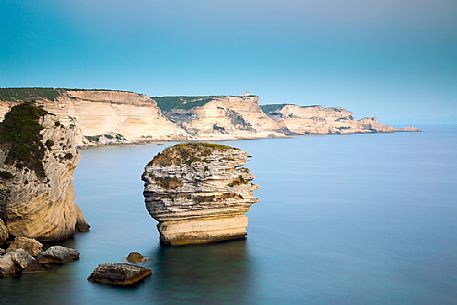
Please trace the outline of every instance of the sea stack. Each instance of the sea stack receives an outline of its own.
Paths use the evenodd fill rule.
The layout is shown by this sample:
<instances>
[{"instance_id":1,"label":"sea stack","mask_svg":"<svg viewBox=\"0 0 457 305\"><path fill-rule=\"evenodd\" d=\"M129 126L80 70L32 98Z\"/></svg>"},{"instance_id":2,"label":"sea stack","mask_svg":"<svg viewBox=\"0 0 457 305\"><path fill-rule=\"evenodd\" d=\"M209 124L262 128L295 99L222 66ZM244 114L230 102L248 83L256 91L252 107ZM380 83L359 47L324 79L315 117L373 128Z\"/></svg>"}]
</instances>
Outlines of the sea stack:
<instances>
[{"instance_id":1,"label":"sea stack","mask_svg":"<svg viewBox=\"0 0 457 305\"><path fill-rule=\"evenodd\" d=\"M253 196L253 191L259 187L251 182L254 177L247 168L243 167L249 157L247 153L236 148L223 145L204 143L189 143L175 145L166 149L153 158L147 165L141 179L145 182L144 193L146 206L151 216L159 222L158 227L161 242L166 245L176 246L205 243L246 238L248 219L245 214L258 199Z\"/></svg>"},{"instance_id":2,"label":"sea stack","mask_svg":"<svg viewBox=\"0 0 457 305\"><path fill-rule=\"evenodd\" d=\"M65 126L59 122L58 117L29 102L14 106L6 115L4 120L0 125L0 219L5 223L10 237L27 237L42 241L56 241L71 237L76 231L77 223L85 223L82 215L75 204L73 185L73 173L79 159L75 143L75 126Z\"/></svg>"}]
</instances>

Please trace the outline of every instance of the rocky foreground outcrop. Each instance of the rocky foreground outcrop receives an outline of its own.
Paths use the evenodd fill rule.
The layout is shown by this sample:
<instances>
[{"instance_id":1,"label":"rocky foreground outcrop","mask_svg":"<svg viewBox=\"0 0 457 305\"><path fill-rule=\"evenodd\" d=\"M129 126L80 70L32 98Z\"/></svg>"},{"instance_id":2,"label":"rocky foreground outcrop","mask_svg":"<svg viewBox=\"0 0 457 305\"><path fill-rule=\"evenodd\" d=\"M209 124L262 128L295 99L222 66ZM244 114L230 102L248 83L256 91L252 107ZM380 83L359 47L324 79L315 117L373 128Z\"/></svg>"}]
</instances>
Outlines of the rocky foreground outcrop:
<instances>
[{"instance_id":1,"label":"rocky foreground outcrop","mask_svg":"<svg viewBox=\"0 0 457 305\"><path fill-rule=\"evenodd\" d=\"M355 119L352 113L344 108L334 107L327 108L320 106L299 106L291 104L273 104L269 105L262 105L262 109L273 119L285 128L296 134L343 134L366 133L375 133L410 132L420 131L415 127L396 128L386 125L380 124L377 118L373 117L367 117L359 120Z\"/></svg>"},{"instance_id":2,"label":"rocky foreground outcrop","mask_svg":"<svg viewBox=\"0 0 457 305\"><path fill-rule=\"evenodd\" d=\"M28 237L43 241L55 241L65 239L72 236L77 230L77 223L86 223L75 202L73 184L73 173L80 156L76 148L74 126L67 126L62 124L57 116L32 103L25 103L14 106L6 115L4 120L0 125L0 219L6 225L9 237ZM0 232L5 230L0 223Z\"/></svg>"},{"instance_id":3,"label":"rocky foreground outcrop","mask_svg":"<svg viewBox=\"0 0 457 305\"><path fill-rule=\"evenodd\" d=\"M144 193L146 206L151 216L159 222L158 227L161 242L167 245L176 246L246 238L248 219L245 214L258 199L253 196L253 192L257 187L252 181L254 177L247 168L243 167L248 158L248 154L236 148L222 145L203 143L189 143L172 146L166 149L153 158L146 167L141 179L145 182Z\"/></svg>"},{"instance_id":4,"label":"rocky foreground outcrop","mask_svg":"<svg viewBox=\"0 0 457 305\"><path fill-rule=\"evenodd\" d=\"M32 273L43 272L49 265L68 263L73 261L79 258L79 252L75 249L59 246L51 247L42 253L42 244L35 240L22 238L16 238L7 250L0 249L0 278L16 276L26 273Z\"/></svg>"}]
</instances>

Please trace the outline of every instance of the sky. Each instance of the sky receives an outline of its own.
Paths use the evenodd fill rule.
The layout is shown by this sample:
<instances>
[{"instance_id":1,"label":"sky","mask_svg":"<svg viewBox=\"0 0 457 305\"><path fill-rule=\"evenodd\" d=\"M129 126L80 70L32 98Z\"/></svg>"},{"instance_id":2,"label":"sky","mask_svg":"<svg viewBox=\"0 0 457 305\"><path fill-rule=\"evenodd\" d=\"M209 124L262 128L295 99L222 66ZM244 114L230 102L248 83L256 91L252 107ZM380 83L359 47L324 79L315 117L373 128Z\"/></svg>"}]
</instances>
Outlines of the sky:
<instances>
[{"instance_id":1,"label":"sky","mask_svg":"<svg viewBox=\"0 0 457 305\"><path fill-rule=\"evenodd\" d=\"M350 109L357 117L377 115L385 123L457 123L457 1L453 0L280 0L97 0L0 0L0 87L31 87L100 88L129 90L153 96L180 95L239 95L247 91L260 96L262 103L293 103L303 105L341 106Z\"/></svg>"}]
</instances>

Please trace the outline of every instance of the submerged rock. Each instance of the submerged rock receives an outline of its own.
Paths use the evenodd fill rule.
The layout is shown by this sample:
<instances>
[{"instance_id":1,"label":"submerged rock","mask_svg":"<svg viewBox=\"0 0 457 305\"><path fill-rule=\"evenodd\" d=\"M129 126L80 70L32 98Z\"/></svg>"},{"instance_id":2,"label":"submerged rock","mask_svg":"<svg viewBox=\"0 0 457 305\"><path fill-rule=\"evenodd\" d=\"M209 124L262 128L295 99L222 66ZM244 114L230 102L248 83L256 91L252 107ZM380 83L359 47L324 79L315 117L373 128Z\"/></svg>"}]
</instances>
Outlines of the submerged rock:
<instances>
[{"instance_id":1,"label":"submerged rock","mask_svg":"<svg viewBox=\"0 0 457 305\"><path fill-rule=\"evenodd\" d=\"M42 250L43 246L44 245L39 242L33 239L32 239L25 237L16 237L15 239L10 245L7 250L8 252L10 251L14 251L20 249L24 249L29 254L32 256L37 256Z\"/></svg>"},{"instance_id":2,"label":"submerged rock","mask_svg":"<svg viewBox=\"0 0 457 305\"><path fill-rule=\"evenodd\" d=\"M37 257L37 261L41 264L63 264L71 262L79 258L80 253L76 249L59 246L52 246L42 253Z\"/></svg>"},{"instance_id":3,"label":"submerged rock","mask_svg":"<svg viewBox=\"0 0 457 305\"><path fill-rule=\"evenodd\" d=\"M70 237L74 234L78 214L74 199L73 180L73 173L79 158L75 143L75 126L65 126L60 123L55 115L49 113L32 103L24 103L11 108L0 125L0 217L5 223L11 236L23 236L43 241L53 241L60 240Z\"/></svg>"},{"instance_id":4,"label":"submerged rock","mask_svg":"<svg viewBox=\"0 0 457 305\"><path fill-rule=\"evenodd\" d=\"M247 153L235 148L223 145L203 143L177 144L159 153L146 167L141 179L145 182L144 193L146 206L151 216L159 222L158 227L161 243L174 246L203 243L246 238L248 220L245 214L253 203L258 202L257 198L253 197L253 192L258 186L251 182L254 177L247 168L243 167L248 157Z\"/></svg>"},{"instance_id":5,"label":"submerged rock","mask_svg":"<svg viewBox=\"0 0 457 305\"><path fill-rule=\"evenodd\" d=\"M151 275L152 271L150 269L126 263L112 263L110 264L101 264L94 269L92 273L88 278L88 280L96 283L116 285L132 285L137 283L142 280Z\"/></svg>"},{"instance_id":6,"label":"submerged rock","mask_svg":"<svg viewBox=\"0 0 457 305\"><path fill-rule=\"evenodd\" d=\"M132 252L126 257L127 261L134 264L146 262L145 261L148 259L138 252Z\"/></svg>"}]
</instances>

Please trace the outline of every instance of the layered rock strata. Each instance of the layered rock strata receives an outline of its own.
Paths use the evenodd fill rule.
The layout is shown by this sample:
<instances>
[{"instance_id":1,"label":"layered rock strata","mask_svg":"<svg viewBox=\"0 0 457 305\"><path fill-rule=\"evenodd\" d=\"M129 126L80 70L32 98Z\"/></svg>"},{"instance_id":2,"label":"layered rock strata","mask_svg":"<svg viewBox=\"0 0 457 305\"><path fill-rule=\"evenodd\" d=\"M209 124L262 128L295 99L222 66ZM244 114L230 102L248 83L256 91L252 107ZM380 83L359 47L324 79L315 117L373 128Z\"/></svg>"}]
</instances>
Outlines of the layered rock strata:
<instances>
[{"instance_id":1,"label":"layered rock strata","mask_svg":"<svg viewBox=\"0 0 457 305\"><path fill-rule=\"evenodd\" d=\"M37 103L43 106L45 110L55 114L63 125L68 126L75 125L75 138L77 146L93 146L144 142L154 140L178 140L187 138L186 132L163 116L154 100L144 95L123 91L93 90L47 89L51 92L40 92L39 96L30 97ZM13 106L28 99L24 97L15 99L9 96L2 101L0 95L0 118Z\"/></svg>"},{"instance_id":2,"label":"layered rock strata","mask_svg":"<svg viewBox=\"0 0 457 305\"><path fill-rule=\"evenodd\" d=\"M358 120L354 118L353 114L349 111L343 108L335 107L326 108L321 106L299 106L291 104L273 104L271 105L262 105L262 109L273 119L287 129L296 134L343 134L366 133L387 133L407 131L415 132L420 130L414 127L396 128L386 125L380 124L377 118L373 117L369 117Z\"/></svg>"},{"instance_id":3,"label":"layered rock strata","mask_svg":"<svg viewBox=\"0 0 457 305\"><path fill-rule=\"evenodd\" d=\"M205 140L250 139L255 138L284 137L289 132L283 126L265 114L261 109L259 105L259 96L246 95L244 96L185 97L177 97L155 98L165 115L171 120L187 131L194 139Z\"/></svg>"},{"instance_id":4,"label":"layered rock strata","mask_svg":"<svg viewBox=\"0 0 457 305\"><path fill-rule=\"evenodd\" d=\"M28 237L43 241L52 241L61 240L72 236L75 232L78 217L82 223L82 214L78 214L78 209L75 203L73 184L73 173L80 156L76 149L75 136L76 131L74 127L63 125L56 115L50 113L31 103L25 103L13 107L6 115L4 120L0 125L0 218L6 225L10 236L17 237Z\"/></svg>"},{"instance_id":5,"label":"layered rock strata","mask_svg":"<svg viewBox=\"0 0 457 305\"><path fill-rule=\"evenodd\" d=\"M419 131L415 127L395 128L381 124L374 118L355 119L349 111L336 107L326 108L319 106L300 106L288 104L259 105L259 97L249 94L241 96L197 96L151 97L131 92L107 90L57 89L51 88L0 88L0 122L11 107L20 103L34 101L44 107L44 109L57 115L61 123L66 126L75 126L76 145L83 147L171 140L218 140L284 137L294 134L333 134L390 132L405 131Z\"/></svg>"},{"instance_id":6,"label":"layered rock strata","mask_svg":"<svg viewBox=\"0 0 457 305\"><path fill-rule=\"evenodd\" d=\"M153 158L146 167L141 179L145 182L144 193L146 207L152 217L159 221L158 227L161 242L167 245L176 246L246 238L248 219L245 214L258 199L253 196L253 192L258 186L252 183L253 175L244 165L248 158L248 154L236 148L222 145L203 143L188 143L175 145L166 149Z\"/></svg>"}]
</instances>

